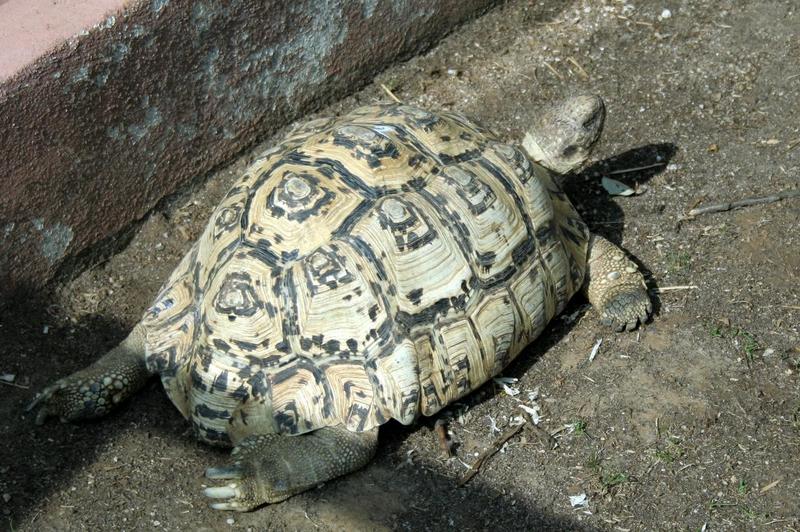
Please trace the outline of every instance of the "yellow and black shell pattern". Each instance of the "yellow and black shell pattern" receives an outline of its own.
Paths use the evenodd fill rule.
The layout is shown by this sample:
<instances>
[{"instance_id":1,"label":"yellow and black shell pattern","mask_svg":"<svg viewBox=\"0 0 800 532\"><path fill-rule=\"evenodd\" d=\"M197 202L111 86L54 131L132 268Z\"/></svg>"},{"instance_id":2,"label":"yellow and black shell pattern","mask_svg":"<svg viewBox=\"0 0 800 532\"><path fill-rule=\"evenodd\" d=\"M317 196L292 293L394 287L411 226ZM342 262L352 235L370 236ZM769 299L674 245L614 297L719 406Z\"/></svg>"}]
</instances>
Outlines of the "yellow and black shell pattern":
<instances>
[{"instance_id":1,"label":"yellow and black shell pattern","mask_svg":"<svg viewBox=\"0 0 800 532\"><path fill-rule=\"evenodd\" d=\"M256 161L225 196L200 238L183 259L144 316L148 368L159 373L169 395L203 441L225 445L250 433L302 433L326 426L342 425L353 431L368 430L393 418L408 425L420 414L431 415L496 375L540 332L584 282L588 229L546 169L530 161L525 154L457 113L433 113L407 105L379 105L360 108L341 118L310 121Z\"/></svg>"}]
</instances>

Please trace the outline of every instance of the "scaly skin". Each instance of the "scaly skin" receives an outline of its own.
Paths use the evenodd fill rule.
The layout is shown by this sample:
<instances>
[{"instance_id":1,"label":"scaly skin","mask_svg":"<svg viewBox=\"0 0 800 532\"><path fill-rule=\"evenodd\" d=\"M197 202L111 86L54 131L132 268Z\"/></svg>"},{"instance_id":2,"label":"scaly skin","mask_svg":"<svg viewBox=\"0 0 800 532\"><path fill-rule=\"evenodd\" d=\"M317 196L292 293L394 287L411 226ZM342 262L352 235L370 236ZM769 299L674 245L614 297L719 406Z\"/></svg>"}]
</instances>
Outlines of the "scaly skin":
<instances>
[{"instance_id":1,"label":"scaly skin","mask_svg":"<svg viewBox=\"0 0 800 532\"><path fill-rule=\"evenodd\" d=\"M27 408L28 412L37 409L36 423L42 425L49 416L58 416L62 422L91 419L104 416L121 402L139 390L151 375L145 365L144 334L138 325L125 340L92 365L69 376L57 381L40 392Z\"/></svg>"},{"instance_id":2,"label":"scaly skin","mask_svg":"<svg viewBox=\"0 0 800 532\"><path fill-rule=\"evenodd\" d=\"M536 121L523 139L523 146L532 159L558 174L565 174L578 168L587 161L598 140L603 128L605 117L605 108L602 98L592 95L581 95L566 99L545 109L538 117Z\"/></svg>"},{"instance_id":3,"label":"scaly skin","mask_svg":"<svg viewBox=\"0 0 800 532\"><path fill-rule=\"evenodd\" d=\"M644 323L652 311L652 306L643 277L636 264L630 260L620 248L599 235L591 235L588 254L587 281L583 287L589 301L600 315L602 323L617 330L632 330L640 323Z\"/></svg>"},{"instance_id":4,"label":"scaly skin","mask_svg":"<svg viewBox=\"0 0 800 532\"><path fill-rule=\"evenodd\" d=\"M573 171L585 163L597 142L604 125L605 107L601 98L590 95L582 95L566 99L542 113L524 138L523 145L531 158L559 175ZM623 251L603 237L592 235L589 242L587 280L583 288L589 300L601 316L601 322L619 331L624 329L632 330L640 323L644 323L652 311L652 307L643 278L636 265L626 257Z\"/></svg>"},{"instance_id":5,"label":"scaly skin","mask_svg":"<svg viewBox=\"0 0 800 532\"><path fill-rule=\"evenodd\" d=\"M204 494L208 497L225 501L211 503L211 508L222 510L248 511L267 503L276 503L324 482L362 468L371 460L377 449L378 428L363 432L351 432L343 427L325 427L309 433L295 436L279 434L252 435L239 442L232 452L233 463L231 467L206 469L206 477L213 480L233 480L226 485L206 488Z\"/></svg>"}]
</instances>

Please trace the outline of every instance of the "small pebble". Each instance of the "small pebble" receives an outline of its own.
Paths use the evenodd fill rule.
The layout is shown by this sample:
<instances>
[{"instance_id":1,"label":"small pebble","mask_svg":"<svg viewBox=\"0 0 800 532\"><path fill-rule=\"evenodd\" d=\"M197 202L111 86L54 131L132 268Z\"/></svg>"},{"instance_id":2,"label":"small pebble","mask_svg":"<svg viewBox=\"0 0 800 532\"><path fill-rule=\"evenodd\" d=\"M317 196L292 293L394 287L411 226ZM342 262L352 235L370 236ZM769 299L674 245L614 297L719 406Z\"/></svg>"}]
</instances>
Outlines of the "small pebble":
<instances>
[{"instance_id":1,"label":"small pebble","mask_svg":"<svg viewBox=\"0 0 800 532\"><path fill-rule=\"evenodd\" d=\"M11 494L7 493L4 493L2 496L3 501L7 503L12 499Z\"/></svg>"},{"instance_id":2,"label":"small pebble","mask_svg":"<svg viewBox=\"0 0 800 532\"><path fill-rule=\"evenodd\" d=\"M229 525L233 525L235 522L236 521L232 518L228 518L226 521L227 524Z\"/></svg>"},{"instance_id":3,"label":"small pebble","mask_svg":"<svg viewBox=\"0 0 800 532\"><path fill-rule=\"evenodd\" d=\"M671 17L672 15L671 11L668 9L664 9L661 14L660 17L662 19L667 19Z\"/></svg>"}]
</instances>

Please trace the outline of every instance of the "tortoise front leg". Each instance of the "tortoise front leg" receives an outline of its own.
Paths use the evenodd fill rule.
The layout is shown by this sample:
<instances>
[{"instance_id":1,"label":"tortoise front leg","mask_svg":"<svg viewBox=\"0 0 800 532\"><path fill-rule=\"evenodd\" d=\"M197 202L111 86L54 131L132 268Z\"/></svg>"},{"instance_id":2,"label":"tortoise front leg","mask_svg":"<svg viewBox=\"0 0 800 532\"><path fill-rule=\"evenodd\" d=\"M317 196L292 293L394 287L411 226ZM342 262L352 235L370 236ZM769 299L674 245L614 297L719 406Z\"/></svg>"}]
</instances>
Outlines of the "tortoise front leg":
<instances>
[{"instance_id":1,"label":"tortoise front leg","mask_svg":"<svg viewBox=\"0 0 800 532\"><path fill-rule=\"evenodd\" d=\"M206 488L203 494L212 499L225 499L225 502L214 502L209 505L214 509L225 510L248 511L266 503L275 503L327 481L362 468L372 459L377 448L378 428L363 432L352 432L343 427L325 427L309 433L295 436L280 434L252 435L242 440L232 451L233 466L223 468L209 468L206 472L206 478L217 480L234 480L223 486Z\"/></svg>"},{"instance_id":2,"label":"tortoise front leg","mask_svg":"<svg viewBox=\"0 0 800 532\"><path fill-rule=\"evenodd\" d=\"M144 332L138 324L126 339L92 365L69 376L61 379L47 387L35 397L26 410L31 411L37 408L36 423L40 425L50 416L58 416L62 422L90 419L100 417L108 413L119 403L132 395L143 386L151 374L145 364Z\"/></svg>"},{"instance_id":3,"label":"tortoise front leg","mask_svg":"<svg viewBox=\"0 0 800 532\"><path fill-rule=\"evenodd\" d=\"M588 256L587 280L584 285L584 290L589 301L601 317L602 323L620 331L624 329L632 330L640 323L644 323L652 311L652 306L642 274L635 263L630 260L620 248L601 236L593 234L590 238Z\"/></svg>"}]
</instances>

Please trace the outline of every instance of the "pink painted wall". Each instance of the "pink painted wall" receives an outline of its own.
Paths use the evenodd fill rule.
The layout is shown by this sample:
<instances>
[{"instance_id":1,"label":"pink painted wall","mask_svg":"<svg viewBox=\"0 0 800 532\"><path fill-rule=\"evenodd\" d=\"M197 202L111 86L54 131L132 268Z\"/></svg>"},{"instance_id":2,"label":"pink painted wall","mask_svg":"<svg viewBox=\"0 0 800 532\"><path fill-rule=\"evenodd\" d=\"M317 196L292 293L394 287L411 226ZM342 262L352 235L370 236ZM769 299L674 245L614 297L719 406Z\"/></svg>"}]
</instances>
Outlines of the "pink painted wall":
<instances>
[{"instance_id":1,"label":"pink painted wall","mask_svg":"<svg viewBox=\"0 0 800 532\"><path fill-rule=\"evenodd\" d=\"M102 23L110 15L124 7L126 0L0 0L0 81L7 79L19 70L63 41L97 24Z\"/></svg>"},{"instance_id":2,"label":"pink painted wall","mask_svg":"<svg viewBox=\"0 0 800 532\"><path fill-rule=\"evenodd\" d=\"M59 272L72 272L115 248L116 237L149 212L164 197L221 164L282 125L369 82L384 66L428 47L454 25L492 6L497 0L207 0L0 0L0 306L15 297L27 297Z\"/></svg>"}]
</instances>

